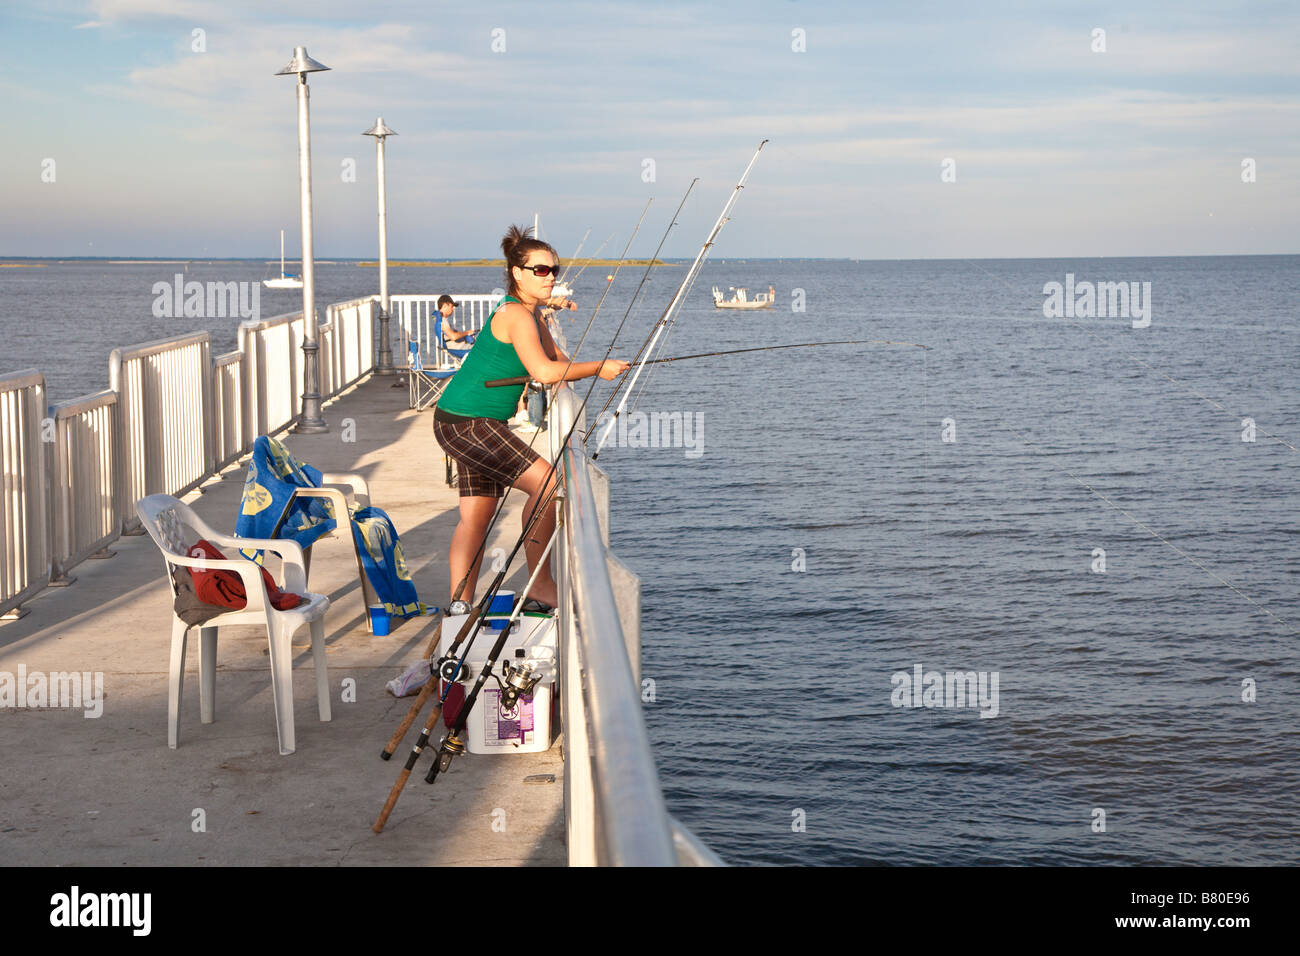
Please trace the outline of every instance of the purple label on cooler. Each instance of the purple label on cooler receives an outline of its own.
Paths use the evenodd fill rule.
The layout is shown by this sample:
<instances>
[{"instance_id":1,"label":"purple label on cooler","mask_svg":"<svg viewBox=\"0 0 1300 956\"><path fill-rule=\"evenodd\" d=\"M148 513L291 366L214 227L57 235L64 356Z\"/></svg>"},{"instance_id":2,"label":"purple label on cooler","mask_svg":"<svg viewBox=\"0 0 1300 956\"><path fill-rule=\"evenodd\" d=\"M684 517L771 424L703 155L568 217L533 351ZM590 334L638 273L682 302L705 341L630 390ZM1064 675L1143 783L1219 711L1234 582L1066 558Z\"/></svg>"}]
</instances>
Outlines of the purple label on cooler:
<instances>
[{"instance_id":1,"label":"purple label on cooler","mask_svg":"<svg viewBox=\"0 0 1300 956\"><path fill-rule=\"evenodd\" d=\"M494 718L485 729L485 744L489 746L506 746L524 743L527 735L534 729L534 713L532 696L520 697L514 708L507 710L501 707L499 690L486 690L485 695L485 702Z\"/></svg>"}]
</instances>

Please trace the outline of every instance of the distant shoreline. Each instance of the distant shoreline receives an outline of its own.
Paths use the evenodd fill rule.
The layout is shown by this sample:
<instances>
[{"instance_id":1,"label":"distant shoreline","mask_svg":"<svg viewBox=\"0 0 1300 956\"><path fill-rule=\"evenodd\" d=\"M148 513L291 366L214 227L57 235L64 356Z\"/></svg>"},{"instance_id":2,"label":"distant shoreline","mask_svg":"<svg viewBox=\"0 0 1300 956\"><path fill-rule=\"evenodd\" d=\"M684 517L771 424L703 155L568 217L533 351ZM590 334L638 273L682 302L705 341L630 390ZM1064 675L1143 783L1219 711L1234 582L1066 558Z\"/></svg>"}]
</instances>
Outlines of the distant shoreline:
<instances>
[{"instance_id":1,"label":"distant shoreline","mask_svg":"<svg viewBox=\"0 0 1300 956\"><path fill-rule=\"evenodd\" d=\"M436 261L413 261L389 260L388 267L439 267L462 268L504 267L505 263L504 259L473 259L471 260ZM592 265L601 266L616 266L620 264L620 260L602 259L573 259L566 262L562 260L562 265L584 267ZM622 260L621 265L638 266L675 267L680 263L671 263L660 260L634 259ZM364 260L357 263L358 267L378 267L378 260Z\"/></svg>"}]
</instances>

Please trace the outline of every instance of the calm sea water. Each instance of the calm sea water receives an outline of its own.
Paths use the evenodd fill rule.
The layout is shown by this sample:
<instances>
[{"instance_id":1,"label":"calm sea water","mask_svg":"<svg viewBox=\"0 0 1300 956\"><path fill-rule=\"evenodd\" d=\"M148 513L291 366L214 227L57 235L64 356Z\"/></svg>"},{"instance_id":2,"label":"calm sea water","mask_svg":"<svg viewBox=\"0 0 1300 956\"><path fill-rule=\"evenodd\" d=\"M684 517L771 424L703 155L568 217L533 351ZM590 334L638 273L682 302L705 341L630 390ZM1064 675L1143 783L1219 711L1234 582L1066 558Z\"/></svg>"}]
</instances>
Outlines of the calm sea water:
<instances>
[{"instance_id":1,"label":"calm sea water","mask_svg":"<svg viewBox=\"0 0 1300 956\"><path fill-rule=\"evenodd\" d=\"M671 363L648 372L634 410L686 414L704 426L697 448L606 447L599 460L614 477L614 550L642 576L645 708L669 808L730 862L768 864L931 863L1294 864L1300 855L1300 668L1300 538L1300 318L1300 257L1268 257L905 262L715 261L706 268L661 354L674 355L784 342L882 338L928 345L801 349ZM104 387L110 348L176 334L206 323L153 317L151 286L184 266L80 264L1 270L0 373L34 365L47 374L55 401ZM1128 318L1044 318L1043 284L1075 280L1151 282L1151 326L1134 330ZM896 687L915 669L997 675L996 717L977 707L897 706ZM392 274L393 292L485 291L501 283L497 270L399 269ZM615 354L631 355L678 282L681 269L657 271ZM750 314L713 311L707 288L774 284L783 308ZM342 264L318 267L320 305L370 293L375 270ZM187 279L261 280L267 269L263 262L190 264ZM619 278L591 336L603 352L635 282ZM295 309L296 295L262 290L263 317ZM590 307L605 281L594 267L578 281L578 297ZM213 321L214 352L233 348L236 320ZM587 309L565 328L576 343Z\"/></svg>"}]
</instances>

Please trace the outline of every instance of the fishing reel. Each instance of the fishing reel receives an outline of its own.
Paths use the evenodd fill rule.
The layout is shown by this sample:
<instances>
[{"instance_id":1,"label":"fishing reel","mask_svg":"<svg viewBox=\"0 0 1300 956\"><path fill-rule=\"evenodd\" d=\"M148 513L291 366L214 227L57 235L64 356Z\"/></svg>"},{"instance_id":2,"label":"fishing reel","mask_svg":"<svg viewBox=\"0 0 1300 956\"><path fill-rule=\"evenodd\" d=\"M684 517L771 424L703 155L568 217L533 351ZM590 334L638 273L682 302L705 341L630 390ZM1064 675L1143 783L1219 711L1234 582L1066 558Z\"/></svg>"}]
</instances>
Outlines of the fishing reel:
<instances>
[{"instance_id":1,"label":"fishing reel","mask_svg":"<svg viewBox=\"0 0 1300 956\"><path fill-rule=\"evenodd\" d=\"M455 658L448 657L441 659L438 663L437 671L441 679L447 683L462 682L468 679L468 668Z\"/></svg>"},{"instance_id":2,"label":"fishing reel","mask_svg":"<svg viewBox=\"0 0 1300 956\"><path fill-rule=\"evenodd\" d=\"M430 769L425 779L427 783L433 783L439 773L445 773L449 768L454 757L465 753L466 747L463 741L453 733L449 733L442 741L434 764Z\"/></svg>"},{"instance_id":3,"label":"fishing reel","mask_svg":"<svg viewBox=\"0 0 1300 956\"><path fill-rule=\"evenodd\" d=\"M528 660L517 666L507 661L502 663L502 676L492 675L501 689L500 707L505 711L513 710L520 697L530 695L544 675L537 661Z\"/></svg>"}]
</instances>

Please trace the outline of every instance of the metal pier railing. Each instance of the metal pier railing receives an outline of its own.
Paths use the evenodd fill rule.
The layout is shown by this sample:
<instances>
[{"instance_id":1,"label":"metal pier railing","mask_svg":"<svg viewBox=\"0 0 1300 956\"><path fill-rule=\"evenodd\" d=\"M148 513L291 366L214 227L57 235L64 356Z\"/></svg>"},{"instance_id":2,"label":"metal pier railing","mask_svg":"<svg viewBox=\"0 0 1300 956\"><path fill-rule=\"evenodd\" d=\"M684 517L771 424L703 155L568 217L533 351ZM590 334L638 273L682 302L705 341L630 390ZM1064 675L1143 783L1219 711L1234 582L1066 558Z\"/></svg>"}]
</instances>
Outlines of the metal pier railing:
<instances>
[{"instance_id":1,"label":"metal pier railing","mask_svg":"<svg viewBox=\"0 0 1300 956\"><path fill-rule=\"evenodd\" d=\"M584 452L577 433L565 448L555 447L569 431L580 405L572 389L561 387L552 406L549 430L552 456L559 454L564 477L563 530L558 568L563 720L566 758L565 802L570 865L720 865L718 857L666 812L642 712L639 682L639 580L608 551L609 511L608 479Z\"/></svg>"},{"instance_id":2,"label":"metal pier railing","mask_svg":"<svg viewBox=\"0 0 1300 956\"><path fill-rule=\"evenodd\" d=\"M303 318L300 312L240 326L237 351L213 357L208 332L199 332L112 352L109 389L49 406L44 378L36 369L0 375L0 615L19 616L22 603L50 584L70 583L70 569L104 550L134 523L134 500L152 493L185 494L243 455L259 434L273 434L292 424L299 414L303 377ZM561 597L560 626L566 770L565 795L569 861L575 865L718 865L722 861L666 812L640 705L640 581L609 552L609 488L607 476L589 460L577 439L564 448L556 447L580 411L578 400L566 385L557 393L548 434L564 475L563 530L556 562ZM376 301L369 297L329 306L319 331L322 398L335 396L374 370ZM397 337L431 343L432 296L393 296ZM465 306L467 325L479 328L496 296L455 296Z\"/></svg>"},{"instance_id":3,"label":"metal pier railing","mask_svg":"<svg viewBox=\"0 0 1300 956\"><path fill-rule=\"evenodd\" d=\"M300 312L240 326L237 351L212 358L209 332L198 332L111 352L109 389L49 406L44 378L36 369L0 375L0 459L4 481L0 489L0 615L22 616L21 605L49 584L70 583L69 571L136 526L134 501L153 493L184 495L250 450L257 435L275 433L295 422L301 401L303 316ZM369 374L374 364L374 296L328 306L320 331L323 398L332 397Z\"/></svg>"}]
</instances>

